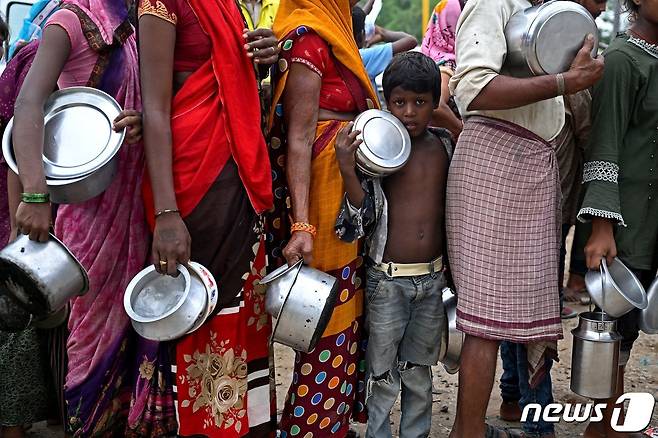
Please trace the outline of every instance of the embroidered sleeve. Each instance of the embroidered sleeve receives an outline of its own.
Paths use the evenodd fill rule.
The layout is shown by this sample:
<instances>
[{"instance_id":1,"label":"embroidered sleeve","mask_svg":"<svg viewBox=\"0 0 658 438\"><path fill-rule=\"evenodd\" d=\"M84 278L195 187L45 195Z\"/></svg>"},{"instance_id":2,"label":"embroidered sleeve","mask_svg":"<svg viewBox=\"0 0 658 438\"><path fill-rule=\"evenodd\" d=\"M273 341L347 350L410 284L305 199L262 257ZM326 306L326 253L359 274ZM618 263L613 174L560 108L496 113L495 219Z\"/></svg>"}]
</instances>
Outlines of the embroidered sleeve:
<instances>
[{"instance_id":1,"label":"embroidered sleeve","mask_svg":"<svg viewBox=\"0 0 658 438\"><path fill-rule=\"evenodd\" d=\"M152 15L162 19L174 25L178 24L177 23L177 16L171 4L170 4L168 9L167 5L163 1L159 0L140 0L140 4L138 10L138 16L141 17L144 15Z\"/></svg>"},{"instance_id":2,"label":"embroidered sleeve","mask_svg":"<svg viewBox=\"0 0 658 438\"><path fill-rule=\"evenodd\" d=\"M624 169L619 167L619 155L624 146L625 137L633 110L634 94L627 91L638 89L638 75L633 60L620 51L612 50L605 55L605 65L603 77L595 87L592 96L592 124L586 154L586 160L583 170L584 198L577 219L588 222L593 216L610 219L625 227L621 204L618 181L624 175Z\"/></svg>"},{"instance_id":3,"label":"embroidered sleeve","mask_svg":"<svg viewBox=\"0 0 658 438\"><path fill-rule=\"evenodd\" d=\"M343 199L335 225L335 232L340 240L348 242L352 242L366 236L370 231L376 220L376 216L375 201L372 187L366 180L362 185L367 194L364 199L360 209L358 209L351 204L346 194Z\"/></svg>"},{"instance_id":4,"label":"embroidered sleeve","mask_svg":"<svg viewBox=\"0 0 658 438\"><path fill-rule=\"evenodd\" d=\"M329 50L327 45L321 37L313 33L309 33L296 39L296 41L289 40L284 43L284 51L288 46L291 51L290 60L294 63L301 63L322 77L325 71L329 57Z\"/></svg>"}]
</instances>

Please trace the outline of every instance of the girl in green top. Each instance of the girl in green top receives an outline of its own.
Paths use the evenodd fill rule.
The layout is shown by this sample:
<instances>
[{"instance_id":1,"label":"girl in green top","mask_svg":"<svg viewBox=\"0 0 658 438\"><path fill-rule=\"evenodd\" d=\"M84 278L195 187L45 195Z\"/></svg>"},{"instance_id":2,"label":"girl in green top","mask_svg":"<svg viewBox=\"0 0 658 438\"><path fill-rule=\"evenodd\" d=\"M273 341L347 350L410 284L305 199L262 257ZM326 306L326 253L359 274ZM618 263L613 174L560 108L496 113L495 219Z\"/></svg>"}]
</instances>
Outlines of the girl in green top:
<instances>
[{"instance_id":1,"label":"girl in green top","mask_svg":"<svg viewBox=\"0 0 658 438\"><path fill-rule=\"evenodd\" d=\"M658 265L658 88L658 0L624 0L634 19L627 34L619 35L605 52L605 66L603 79L593 88L592 127L587 159L584 165L583 178L585 185L585 196L578 216L581 221L592 221L592 230L585 249L588 269L598 270L604 256L610 264L616 256L633 270L646 288L653 281ZM639 311L636 309L618 320L618 329L623 337L620 359L620 369L617 394L608 407L624 392L623 373L633 343L638 336L638 321ZM589 425L585 436L625 437L610 428L610 418L606 417L602 422Z\"/></svg>"}]
</instances>

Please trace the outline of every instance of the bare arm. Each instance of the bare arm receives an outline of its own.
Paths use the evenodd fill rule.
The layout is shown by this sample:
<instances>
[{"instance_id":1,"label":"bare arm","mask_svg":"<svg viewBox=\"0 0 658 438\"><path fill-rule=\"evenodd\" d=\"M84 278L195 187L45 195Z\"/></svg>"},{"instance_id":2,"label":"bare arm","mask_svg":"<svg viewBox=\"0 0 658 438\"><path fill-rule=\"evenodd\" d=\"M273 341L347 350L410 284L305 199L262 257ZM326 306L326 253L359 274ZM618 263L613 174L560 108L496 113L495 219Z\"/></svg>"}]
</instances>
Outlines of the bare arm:
<instances>
[{"instance_id":1,"label":"bare arm","mask_svg":"<svg viewBox=\"0 0 658 438\"><path fill-rule=\"evenodd\" d=\"M442 80L441 85L441 95L438 108L433 111L433 122L434 126L442 127L450 131L454 139L457 139L461 132L463 127L462 121L455 115L450 107L449 108L448 102L450 98L450 91L448 83L449 83L450 77L447 73L442 72L441 75Z\"/></svg>"},{"instance_id":2,"label":"bare arm","mask_svg":"<svg viewBox=\"0 0 658 438\"><path fill-rule=\"evenodd\" d=\"M58 26L52 25L46 27L34 61L26 77L15 103L13 136L15 156L19 170L20 182L25 192L32 193L48 193L42 160L44 131L44 116L43 107L48 97L56 88L57 80L62 71L70 53L70 41L65 30ZM50 226L51 212L50 203L36 204L18 203L16 214L16 227L29 236L31 240L47 241Z\"/></svg>"},{"instance_id":3,"label":"bare arm","mask_svg":"<svg viewBox=\"0 0 658 438\"><path fill-rule=\"evenodd\" d=\"M557 80L555 75L550 75L527 78L517 78L509 76L498 75L486 85L469 105L469 110L500 110L516 108L558 96ZM589 87L599 80L603 73L603 58L600 56L594 59L590 56L593 46L593 39L588 37L583 46L578 53L570 69L564 75L566 93L571 94Z\"/></svg>"},{"instance_id":4,"label":"bare arm","mask_svg":"<svg viewBox=\"0 0 658 438\"><path fill-rule=\"evenodd\" d=\"M318 118L321 77L300 63L293 63L290 70L283 99L287 127L288 147L286 170L292 205L293 222L309 222L309 197L311 178L311 169L312 147L314 140ZM284 255L289 264L294 264L301 256L309 263L312 253L312 240L307 232L295 232L284 250Z\"/></svg>"},{"instance_id":5,"label":"bare arm","mask_svg":"<svg viewBox=\"0 0 658 438\"><path fill-rule=\"evenodd\" d=\"M20 201L20 195L23 190L18 176L10 168L7 173L8 208L9 209L10 227L10 232L9 241L13 241L18 230L15 217Z\"/></svg>"},{"instance_id":6,"label":"bare arm","mask_svg":"<svg viewBox=\"0 0 658 438\"><path fill-rule=\"evenodd\" d=\"M177 209L173 178L172 161L171 106L173 87L173 71L175 36L175 26L154 16L145 15L140 18L140 66L143 112L144 139L146 160L153 192L155 211L160 211ZM168 213L156 219L152 251L153 263L159 272L174 275L176 271L176 263L186 263L190 256L190 236L180 214Z\"/></svg>"},{"instance_id":7,"label":"bare arm","mask_svg":"<svg viewBox=\"0 0 658 438\"><path fill-rule=\"evenodd\" d=\"M404 52L414 49L418 44L417 39L413 36L404 32L398 31L393 31L377 26L376 29L376 34L380 35L381 41L392 43L393 54Z\"/></svg>"},{"instance_id":8,"label":"bare arm","mask_svg":"<svg viewBox=\"0 0 658 438\"><path fill-rule=\"evenodd\" d=\"M366 195L362 187L355 170L355 153L362 140L356 140L360 132L356 130L352 131L354 124L352 121L339 131L335 143L336 155L346 194L351 205L357 208L361 208L364 198Z\"/></svg>"},{"instance_id":9,"label":"bare arm","mask_svg":"<svg viewBox=\"0 0 658 438\"><path fill-rule=\"evenodd\" d=\"M363 10L367 16L369 14L372 10L375 0L367 0L367 1L363 7Z\"/></svg>"}]
</instances>

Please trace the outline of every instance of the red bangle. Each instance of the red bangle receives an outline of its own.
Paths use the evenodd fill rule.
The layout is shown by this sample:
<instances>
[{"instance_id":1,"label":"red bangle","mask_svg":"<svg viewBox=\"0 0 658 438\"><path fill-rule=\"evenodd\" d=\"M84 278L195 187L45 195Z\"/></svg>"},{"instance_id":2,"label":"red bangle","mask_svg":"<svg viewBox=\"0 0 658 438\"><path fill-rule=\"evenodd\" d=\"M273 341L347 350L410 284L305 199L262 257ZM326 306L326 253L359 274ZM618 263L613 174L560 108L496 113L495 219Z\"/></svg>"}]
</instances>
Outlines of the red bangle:
<instances>
[{"instance_id":1,"label":"red bangle","mask_svg":"<svg viewBox=\"0 0 658 438\"><path fill-rule=\"evenodd\" d=\"M297 231L301 231L309 233L314 238L316 237L317 231L316 227L308 223L302 222L295 222L291 227L291 233L293 233Z\"/></svg>"}]
</instances>

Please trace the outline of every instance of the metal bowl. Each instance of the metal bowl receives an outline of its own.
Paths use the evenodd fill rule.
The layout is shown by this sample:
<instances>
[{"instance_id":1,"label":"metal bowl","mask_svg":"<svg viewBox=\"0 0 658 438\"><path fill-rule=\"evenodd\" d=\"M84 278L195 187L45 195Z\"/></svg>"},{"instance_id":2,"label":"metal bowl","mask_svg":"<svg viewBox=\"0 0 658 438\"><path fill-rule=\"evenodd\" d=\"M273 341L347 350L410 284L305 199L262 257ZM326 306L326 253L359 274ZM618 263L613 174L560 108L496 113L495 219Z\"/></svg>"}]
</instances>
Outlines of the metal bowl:
<instances>
[{"instance_id":1,"label":"metal bowl","mask_svg":"<svg viewBox=\"0 0 658 438\"><path fill-rule=\"evenodd\" d=\"M285 265L279 268L261 280L261 284L267 284L266 305L266 312L277 319L272 336L272 340L288 346L297 351L310 352L316 345L330 320L338 294L338 282L335 277L305 265L301 260L291 267Z\"/></svg>"},{"instance_id":2,"label":"metal bowl","mask_svg":"<svg viewBox=\"0 0 658 438\"><path fill-rule=\"evenodd\" d=\"M464 333L457 329L456 324L457 297L450 288L445 287L442 292L443 303L445 314L443 331L446 347L441 346L440 357L440 361L443 365L446 371L450 374L454 374L459 371L461 352L464 340Z\"/></svg>"},{"instance_id":3,"label":"metal bowl","mask_svg":"<svg viewBox=\"0 0 658 438\"><path fill-rule=\"evenodd\" d=\"M647 306L641 313L639 324L641 330L648 334L658 334L658 279L655 279L651 285L647 293Z\"/></svg>"},{"instance_id":4,"label":"metal bowl","mask_svg":"<svg viewBox=\"0 0 658 438\"><path fill-rule=\"evenodd\" d=\"M141 336L147 339L158 341L169 341L182 337L193 328L204 311L207 304L207 293L204 287L192 287L192 281L189 271L182 265L177 266L180 275L174 277L159 274L152 265L139 272L131 281L124 294L124 308L131 320L133 328Z\"/></svg>"},{"instance_id":5,"label":"metal bowl","mask_svg":"<svg viewBox=\"0 0 658 438\"><path fill-rule=\"evenodd\" d=\"M588 34L592 34L596 40L591 55L596 58L598 50L598 29L592 16L585 8L574 2L556 0L548 2L519 11L512 15L505 28L505 34L507 45L507 53L504 66L504 70L517 77L525 77L559 73L567 71L570 67L577 53L581 48Z\"/></svg>"},{"instance_id":6,"label":"metal bowl","mask_svg":"<svg viewBox=\"0 0 658 438\"><path fill-rule=\"evenodd\" d=\"M646 309L648 305L647 296L642 285L633 273L617 258L608 266L605 259L601 259L600 271L588 271L585 277L586 287L590 296L596 305L607 314L617 319L635 308Z\"/></svg>"},{"instance_id":7,"label":"metal bowl","mask_svg":"<svg viewBox=\"0 0 658 438\"><path fill-rule=\"evenodd\" d=\"M73 297L85 294L89 287L89 281L87 273L80 263L64 244L51 234L48 241L44 243L36 242L21 234L15 240L0 251L0 289L12 294L28 311L38 317L42 317L53 313L61 309Z\"/></svg>"},{"instance_id":8,"label":"metal bowl","mask_svg":"<svg viewBox=\"0 0 658 438\"><path fill-rule=\"evenodd\" d=\"M404 166L410 157L411 149L411 139L404 125L394 116L386 111L372 109L364 112L356 117L353 129L361 132L357 138L363 140L356 152L357 167L364 173L371 176L384 176L394 173Z\"/></svg>"},{"instance_id":9,"label":"metal bowl","mask_svg":"<svg viewBox=\"0 0 658 438\"><path fill-rule=\"evenodd\" d=\"M83 202L100 194L109 186L118 170L119 151L125 136L125 130L118 133L112 129L113 121L121 110L117 102L110 96L102 91L86 87L72 87L52 93L45 106L43 162L47 185L53 202L61 204L69 204ZM2 141L2 150L8 165L13 172L19 173L12 147L13 117L6 127Z\"/></svg>"}]
</instances>

